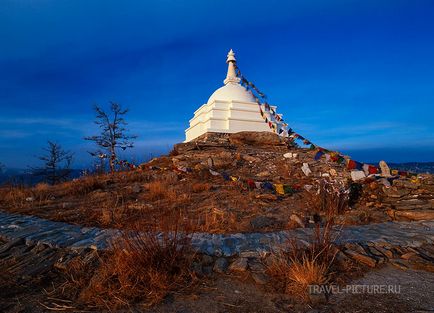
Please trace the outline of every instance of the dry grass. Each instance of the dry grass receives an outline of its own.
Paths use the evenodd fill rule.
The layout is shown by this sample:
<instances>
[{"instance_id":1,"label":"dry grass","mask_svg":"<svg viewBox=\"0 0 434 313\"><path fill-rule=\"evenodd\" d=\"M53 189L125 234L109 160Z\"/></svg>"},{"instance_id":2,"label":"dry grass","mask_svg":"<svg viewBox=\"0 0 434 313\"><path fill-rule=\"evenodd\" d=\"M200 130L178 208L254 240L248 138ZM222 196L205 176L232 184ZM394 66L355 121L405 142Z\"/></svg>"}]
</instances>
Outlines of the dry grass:
<instances>
[{"instance_id":1,"label":"dry grass","mask_svg":"<svg viewBox=\"0 0 434 313\"><path fill-rule=\"evenodd\" d=\"M167 231L162 235L151 229L144 231L137 230L125 232L113 245L113 251L105 257L89 284L82 292L80 298L87 303L110 311L128 307L135 303L139 303L147 307L158 303L172 290L185 287L194 280L194 276L190 271L190 267L193 256L188 233L180 231L179 217L171 216L159 227Z\"/></svg>"},{"instance_id":2,"label":"dry grass","mask_svg":"<svg viewBox=\"0 0 434 313\"><path fill-rule=\"evenodd\" d=\"M194 183L192 186L192 192L196 193L209 191L211 189L211 185L208 183Z\"/></svg>"},{"instance_id":3,"label":"dry grass","mask_svg":"<svg viewBox=\"0 0 434 313\"><path fill-rule=\"evenodd\" d=\"M274 253L271 257L272 258L267 268L268 273L273 277L278 287L287 293L293 295L305 301L309 301L309 296L308 289L310 285L324 285L330 282L333 277L332 269L334 265L336 254L338 250L334 247L330 232L331 228L331 224L327 224L325 228L321 229L318 225L313 233L311 240L308 247L300 246L296 240L289 241L281 247L280 251Z\"/></svg>"},{"instance_id":4,"label":"dry grass","mask_svg":"<svg viewBox=\"0 0 434 313\"><path fill-rule=\"evenodd\" d=\"M333 243L338 236L332 232L334 220L334 216L343 210L347 202L346 193L342 189L330 186L328 182L323 181L320 185L319 192L312 196L311 201L315 206L313 210L318 210L327 214L327 221L323 227L317 222L307 246L301 246L296 239L289 241L281 247L280 251L274 253L267 269L269 273L274 279L277 285L287 293L291 294L296 296L304 301L309 301L309 286L314 285L324 285L330 283L334 278L334 272L331 270L336 267L335 258L338 250Z\"/></svg>"},{"instance_id":5,"label":"dry grass","mask_svg":"<svg viewBox=\"0 0 434 313\"><path fill-rule=\"evenodd\" d=\"M308 199L308 205L312 212L316 214L325 214L328 219L332 218L337 215L342 214L348 209L348 202L349 200L348 191L342 183L336 182L327 179L323 179L319 181L318 188L310 193Z\"/></svg>"},{"instance_id":6,"label":"dry grass","mask_svg":"<svg viewBox=\"0 0 434 313\"><path fill-rule=\"evenodd\" d=\"M152 201L165 199L171 201L175 201L177 197L177 195L175 191L171 188L169 184L164 181L158 180L146 184L146 188L148 189L148 193L147 197Z\"/></svg>"}]
</instances>

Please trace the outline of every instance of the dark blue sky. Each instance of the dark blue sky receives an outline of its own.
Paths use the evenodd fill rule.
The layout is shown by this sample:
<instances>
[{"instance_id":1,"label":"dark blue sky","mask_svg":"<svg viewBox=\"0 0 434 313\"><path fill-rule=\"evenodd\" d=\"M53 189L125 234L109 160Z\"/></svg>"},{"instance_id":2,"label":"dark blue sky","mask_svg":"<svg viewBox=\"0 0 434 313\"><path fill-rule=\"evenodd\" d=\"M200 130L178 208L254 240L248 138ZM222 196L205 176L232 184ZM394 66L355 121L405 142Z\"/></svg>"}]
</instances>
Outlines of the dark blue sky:
<instances>
[{"instance_id":1,"label":"dark blue sky","mask_svg":"<svg viewBox=\"0 0 434 313\"><path fill-rule=\"evenodd\" d=\"M0 9L0 161L10 167L25 167L32 164L47 140L56 140L76 153L76 167L90 162L86 152L92 148L81 137L94 133L92 105L116 101L131 109L128 118L132 132L139 135L136 147L124 156L139 159L168 150L172 144L184 140L184 131L193 113L221 85L226 73L225 57L229 48L234 48L243 74L266 93L271 103L278 106L278 111L295 130L319 145L343 151L362 161L434 161L434 1L404 1L353 1L349 0L333 1L225 1L76 1L46 0L32 1L2 0Z\"/></svg>"}]
</instances>

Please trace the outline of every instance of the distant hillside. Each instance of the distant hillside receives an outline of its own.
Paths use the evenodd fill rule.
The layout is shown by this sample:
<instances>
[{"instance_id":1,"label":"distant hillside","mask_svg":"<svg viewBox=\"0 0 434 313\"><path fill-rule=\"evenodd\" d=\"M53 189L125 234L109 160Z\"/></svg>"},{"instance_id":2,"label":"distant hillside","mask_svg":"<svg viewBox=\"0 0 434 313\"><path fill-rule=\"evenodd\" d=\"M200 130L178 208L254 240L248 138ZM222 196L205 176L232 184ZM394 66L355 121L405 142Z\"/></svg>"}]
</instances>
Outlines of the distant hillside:
<instances>
[{"instance_id":1,"label":"distant hillside","mask_svg":"<svg viewBox=\"0 0 434 313\"><path fill-rule=\"evenodd\" d=\"M395 169L409 171L417 173L427 173L434 174L434 162L408 162L406 163L389 163L390 167Z\"/></svg>"},{"instance_id":2,"label":"distant hillside","mask_svg":"<svg viewBox=\"0 0 434 313\"><path fill-rule=\"evenodd\" d=\"M43 181L41 177L34 176L30 173L28 169L23 169L11 168L6 170L0 174L0 185L10 183L22 185L31 186ZM71 175L71 179L79 177L82 170L80 169L73 169Z\"/></svg>"}]
</instances>

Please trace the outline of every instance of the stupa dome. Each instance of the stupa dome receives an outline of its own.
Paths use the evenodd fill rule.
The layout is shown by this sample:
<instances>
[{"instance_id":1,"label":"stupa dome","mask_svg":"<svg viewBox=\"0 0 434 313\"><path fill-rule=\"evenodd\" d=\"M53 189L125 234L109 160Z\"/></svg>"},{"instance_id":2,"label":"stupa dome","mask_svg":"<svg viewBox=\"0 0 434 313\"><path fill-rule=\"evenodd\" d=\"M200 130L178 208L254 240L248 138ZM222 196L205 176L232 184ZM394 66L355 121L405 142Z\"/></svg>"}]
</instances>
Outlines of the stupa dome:
<instances>
[{"instance_id":1,"label":"stupa dome","mask_svg":"<svg viewBox=\"0 0 434 313\"><path fill-rule=\"evenodd\" d=\"M253 97L252 93L246 90L243 86L238 83L228 83L215 91L210 97L207 102L209 104L215 101L227 101L248 102L255 102L255 98Z\"/></svg>"},{"instance_id":2,"label":"stupa dome","mask_svg":"<svg viewBox=\"0 0 434 313\"><path fill-rule=\"evenodd\" d=\"M260 113L260 108L252 92L247 90L241 83L241 79L237 74L238 70L236 64L235 54L231 49L228 54L226 62L228 66L227 73L225 80L223 81L224 85L215 91L210 97L207 102L201 106L194 112L194 116L189 122L190 126L186 130L186 142L191 141L206 133L235 133L244 131L271 132L273 131L264 120Z\"/></svg>"}]
</instances>

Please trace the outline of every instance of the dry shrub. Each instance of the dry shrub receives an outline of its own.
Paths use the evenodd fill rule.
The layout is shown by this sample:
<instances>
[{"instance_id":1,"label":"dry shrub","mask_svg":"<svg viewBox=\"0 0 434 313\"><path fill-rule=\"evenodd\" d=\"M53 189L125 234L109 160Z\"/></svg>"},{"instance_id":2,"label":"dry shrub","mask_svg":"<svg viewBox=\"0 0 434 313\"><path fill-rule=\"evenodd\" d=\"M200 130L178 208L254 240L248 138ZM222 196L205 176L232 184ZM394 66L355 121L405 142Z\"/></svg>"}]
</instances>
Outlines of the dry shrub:
<instances>
[{"instance_id":1,"label":"dry shrub","mask_svg":"<svg viewBox=\"0 0 434 313\"><path fill-rule=\"evenodd\" d=\"M151 306L161 301L169 292L193 281L194 276L190 271L190 267L193 256L188 233L180 231L180 215L175 218L167 217L164 223L160 223L159 227L167 231L160 234L153 229L149 229L145 231L136 230L123 232L122 236L113 243L113 250L103 261L91 280L89 285L81 294L81 299L87 303L111 310L117 310L123 307L127 307L138 302L145 306Z\"/></svg>"},{"instance_id":2,"label":"dry shrub","mask_svg":"<svg viewBox=\"0 0 434 313\"><path fill-rule=\"evenodd\" d=\"M237 219L235 214L231 212L228 212L224 210L213 207L207 212L198 214L196 230L199 231L214 233L222 233L227 231L233 226L237 224Z\"/></svg>"},{"instance_id":3,"label":"dry shrub","mask_svg":"<svg viewBox=\"0 0 434 313\"><path fill-rule=\"evenodd\" d=\"M194 183L192 186L192 191L195 193L206 191L209 191L211 189L211 185L208 183Z\"/></svg>"},{"instance_id":4,"label":"dry shrub","mask_svg":"<svg viewBox=\"0 0 434 313\"><path fill-rule=\"evenodd\" d=\"M43 194L47 194L45 193L49 192L51 186L49 184L45 183L38 183L33 189L34 192L36 193Z\"/></svg>"},{"instance_id":5,"label":"dry shrub","mask_svg":"<svg viewBox=\"0 0 434 313\"><path fill-rule=\"evenodd\" d=\"M332 222L328 222L323 229L317 224L312 234L308 247L300 246L296 240L291 240L282 246L281 249L273 254L267 268L268 273L274 278L276 286L288 293L296 296L304 301L309 301L309 286L314 285L324 285L330 283L334 277L334 273L332 271L335 261L337 250L333 244L334 239L332 235Z\"/></svg>"},{"instance_id":6,"label":"dry shrub","mask_svg":"<svg viewBox=\"0 0 434 313\"><path fill-rule=\"evenodd\" d=\"M308 206L314 213L319 214L325 214L329 220L330 219L337 215L345 212L348 208L348 191L343 183L337 181L333 181L326 179L321 179L319 183L318 189L308 194Z\"/></svg>"},{"instance_id":7,"label":"dry shrub","mask_svg":"<svg viewBox=\"0 0 434 313\"><path fill-rule=\"evenodd\" d=\"M0 200L2 204L2 205L15 208L22 208L27 205L28 205L28 202L26 202L26 198L31 196L31 193L26 188L19 186L7 186L2 188L1 187Z\"/></svg>"},{"instance_id":8,"label":"dry shrub","mask_svg":"<svg viewBox=\"0 0 434 313\"><path fill-rule=\"evenodd\" d=\"M58 187L64 190L65 194L76 195L82 195L87 194L98 189L103 189L107 186L108 175L90 175L85 177L67 182L60 185Z\"/></svg>"},{"instance_id":9,"label":"dry shrub","mask_svg":"<svg viewBox=\"0 0 434 313\"><path fill-rule=\"evenodd\" d=\"M146 185L148 189L149 193L148 192L149 200L152 200L151 201L167 199L168 200L175 201L177 197L176 192L166 183L162 181L158 180L149 183Z\"/></svg>"}]
</instances>

